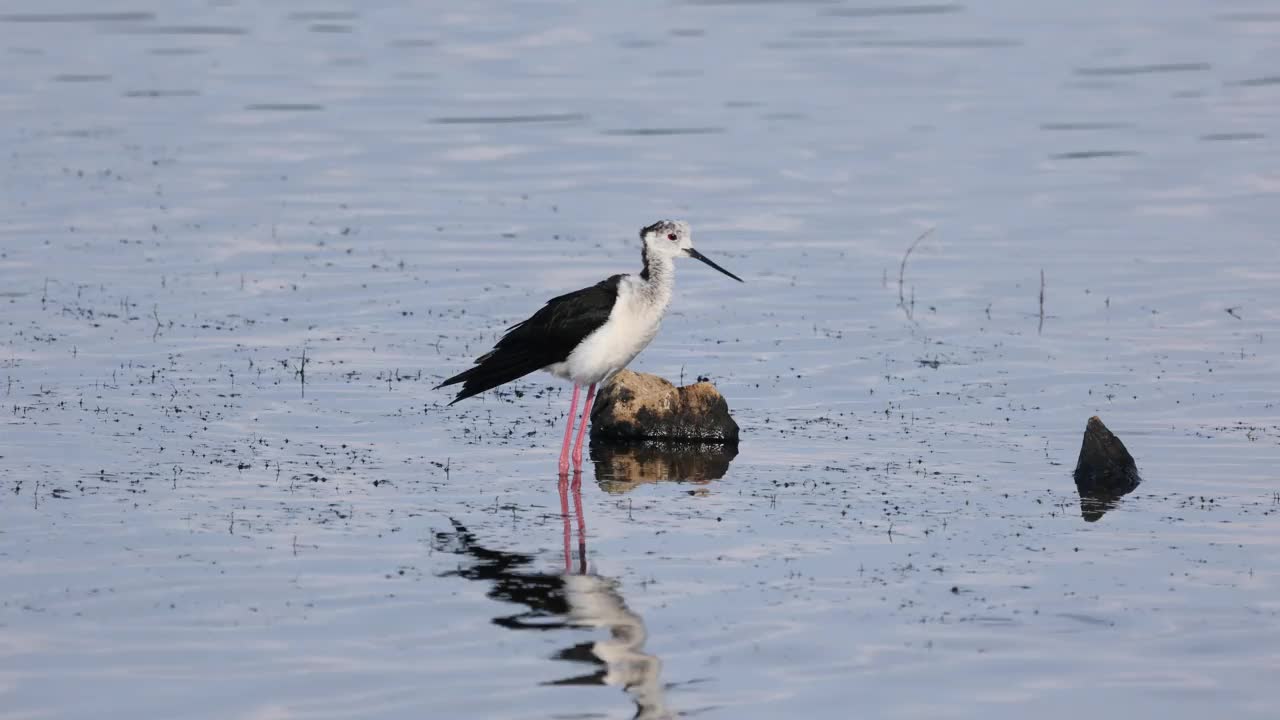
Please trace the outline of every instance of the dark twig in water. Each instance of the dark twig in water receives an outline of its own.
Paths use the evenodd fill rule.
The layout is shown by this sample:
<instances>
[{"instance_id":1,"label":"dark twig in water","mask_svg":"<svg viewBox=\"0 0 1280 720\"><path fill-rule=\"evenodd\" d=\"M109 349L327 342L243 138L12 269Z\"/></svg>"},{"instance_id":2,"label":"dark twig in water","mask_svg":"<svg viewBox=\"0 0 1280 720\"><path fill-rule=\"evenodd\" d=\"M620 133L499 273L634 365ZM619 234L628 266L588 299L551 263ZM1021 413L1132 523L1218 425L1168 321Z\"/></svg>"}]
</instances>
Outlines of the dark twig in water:
<instances>
[{"instance_id":1,"label":"dark twig in water","mask_svg":"<svg viewBox=\"0 0 1280 720\"><path fill-rule=\"evenodd\" d=\"M898 286L899 303L906 313L909 319L911 319L912 313L912 307L908 305L904 293L904 282L905 268L910 255L916 249L919 244L933 232L934 228L931 227L923 232L907 249L902 258L899 269Z\"/></svg>"},{"instance_id":2,"label":"dark twig in water","mask_svg":"<svg viewBox=\"0 0 1280 720\"><path fill-rule=\"evenodd\" d=\"M307 362L308 362L306 354L306 348L304 345L301 355L299 368L297 372L300 379L301 391L302 397L305 397L305 371Z\"/></svg>"},{"instance_id":3,"label":"dark twig in water","mask_svg":"<svg viewBox=\"0 0 1280 720\"><path fill-rule=\"evenodd\" d=\"M1040 273L1039 308L1039 317L1038 334L1042 332L1045 316L1045 274L1043 268L1041 268Z\"/></svg>"}]
</instances>

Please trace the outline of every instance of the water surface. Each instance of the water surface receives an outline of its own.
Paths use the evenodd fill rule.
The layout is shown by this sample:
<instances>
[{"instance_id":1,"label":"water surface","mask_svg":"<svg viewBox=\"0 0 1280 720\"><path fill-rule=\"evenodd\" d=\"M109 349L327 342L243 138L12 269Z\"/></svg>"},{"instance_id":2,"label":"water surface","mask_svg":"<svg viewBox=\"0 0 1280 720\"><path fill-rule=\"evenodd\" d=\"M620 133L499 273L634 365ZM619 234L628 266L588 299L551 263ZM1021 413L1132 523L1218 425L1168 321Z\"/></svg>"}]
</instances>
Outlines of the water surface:
<instances>
[{"instance_id":1,"label":"water surface","mask_svg":"<svg viewBox=\"0 0 1280 720\"><path fill-rule=\"evenodd\" d=\"M1278 284L1277 224L1280 22L1266 2L956 3L482 3L459 7L283 3L41 4L16 0L0 11L3 215L0 219L0 717L269 718L475 717L1002 718L1273 716L1280 659ZM682 264L673 312L634 368L680 381L709 376L727 397L744 435L737 454L700 464L637 450L594 455L576 493L553 476L567 389L544 376L451 408L436 385L548 297L639 266L637 228L666 216L690 220L699 247L748 283ZM1071 476L1087 417L1097 414L1126 442L1146 481L1096 522L1085 522Z\"/></svg>"}]
</instances>

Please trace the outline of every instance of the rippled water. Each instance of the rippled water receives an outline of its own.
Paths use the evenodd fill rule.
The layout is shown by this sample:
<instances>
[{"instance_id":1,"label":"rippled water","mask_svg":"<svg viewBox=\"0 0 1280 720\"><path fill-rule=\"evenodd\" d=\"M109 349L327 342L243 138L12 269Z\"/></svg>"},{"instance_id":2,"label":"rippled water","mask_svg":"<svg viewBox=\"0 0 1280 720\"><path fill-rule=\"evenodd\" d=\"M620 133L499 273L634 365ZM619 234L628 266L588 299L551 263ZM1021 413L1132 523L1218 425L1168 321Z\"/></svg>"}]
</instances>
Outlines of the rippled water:
<instances>
[{"instance_id":1,"label":"rippled water","mask_svg":"<svg viewBox=\"0 0 1280 720\"><path fill-rule=\"evenodd\" d=\"M1280 477L1278 204L1280 192L1280 16L1268 2L950 3L763 2L390 4L50 4L13 0L0 9L0 163L0 717L336 718L341 717L1081 717L1273 717L1280 669ZM695 264L681 267L674 311L634 368L677 380L709 375L727 397L744 435L736 457L597 451L580 487L557 487L554 468L567 392L547 376L451 408L433 387L547 297L639 266L637 228L665 216L691 220L699 247L748 281L741 286ZM1086 418L1098 413L1135 455L1146 482L1098 521L1085 523L1071 477Z\"/></svg>"}]
</instances>

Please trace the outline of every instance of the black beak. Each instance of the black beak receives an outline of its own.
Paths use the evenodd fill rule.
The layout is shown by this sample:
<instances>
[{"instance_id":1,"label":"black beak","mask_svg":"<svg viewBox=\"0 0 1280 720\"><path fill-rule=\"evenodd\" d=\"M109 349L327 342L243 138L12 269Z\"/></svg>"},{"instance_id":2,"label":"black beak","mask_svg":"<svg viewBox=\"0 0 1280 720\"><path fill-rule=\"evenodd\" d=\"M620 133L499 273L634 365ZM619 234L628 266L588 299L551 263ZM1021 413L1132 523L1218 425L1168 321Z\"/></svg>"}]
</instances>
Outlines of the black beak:
<instances>
[{"instance_id":1,"label":"black beak","mask_svg":"<svg viewBox=\"0 0 1280 720\"><path fill-rule=\"evenodd\" d=\"M693 248L688 248L685 252L690 257L699 260L716 270L740 282L744 282L742 279L725 269L703 255Z\"/></svg>"}]
</instances>

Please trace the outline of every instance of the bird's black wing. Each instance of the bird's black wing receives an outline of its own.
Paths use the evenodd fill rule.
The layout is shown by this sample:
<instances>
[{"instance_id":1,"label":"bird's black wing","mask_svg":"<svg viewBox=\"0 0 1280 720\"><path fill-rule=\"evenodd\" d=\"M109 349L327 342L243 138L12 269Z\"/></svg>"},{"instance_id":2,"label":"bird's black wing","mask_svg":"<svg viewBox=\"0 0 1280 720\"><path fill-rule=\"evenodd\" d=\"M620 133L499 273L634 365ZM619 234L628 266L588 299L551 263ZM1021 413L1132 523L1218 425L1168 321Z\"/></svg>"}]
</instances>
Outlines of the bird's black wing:
<instances>
[{"instance_id":1,"label":"bird's black wing","mask_svg":"<svg viewBox=\"0 0 1280 720\"><path fill-rule=\"evenodd\" d=\"M474 366L442 382L437 388L464 383L452 404L566 359L584 339L607 321L617 297L619 283L625 275L618 274L592 286L553 298L529 318L510 327L492 350L476 359Z\"/></svg>"}]
</instances>

